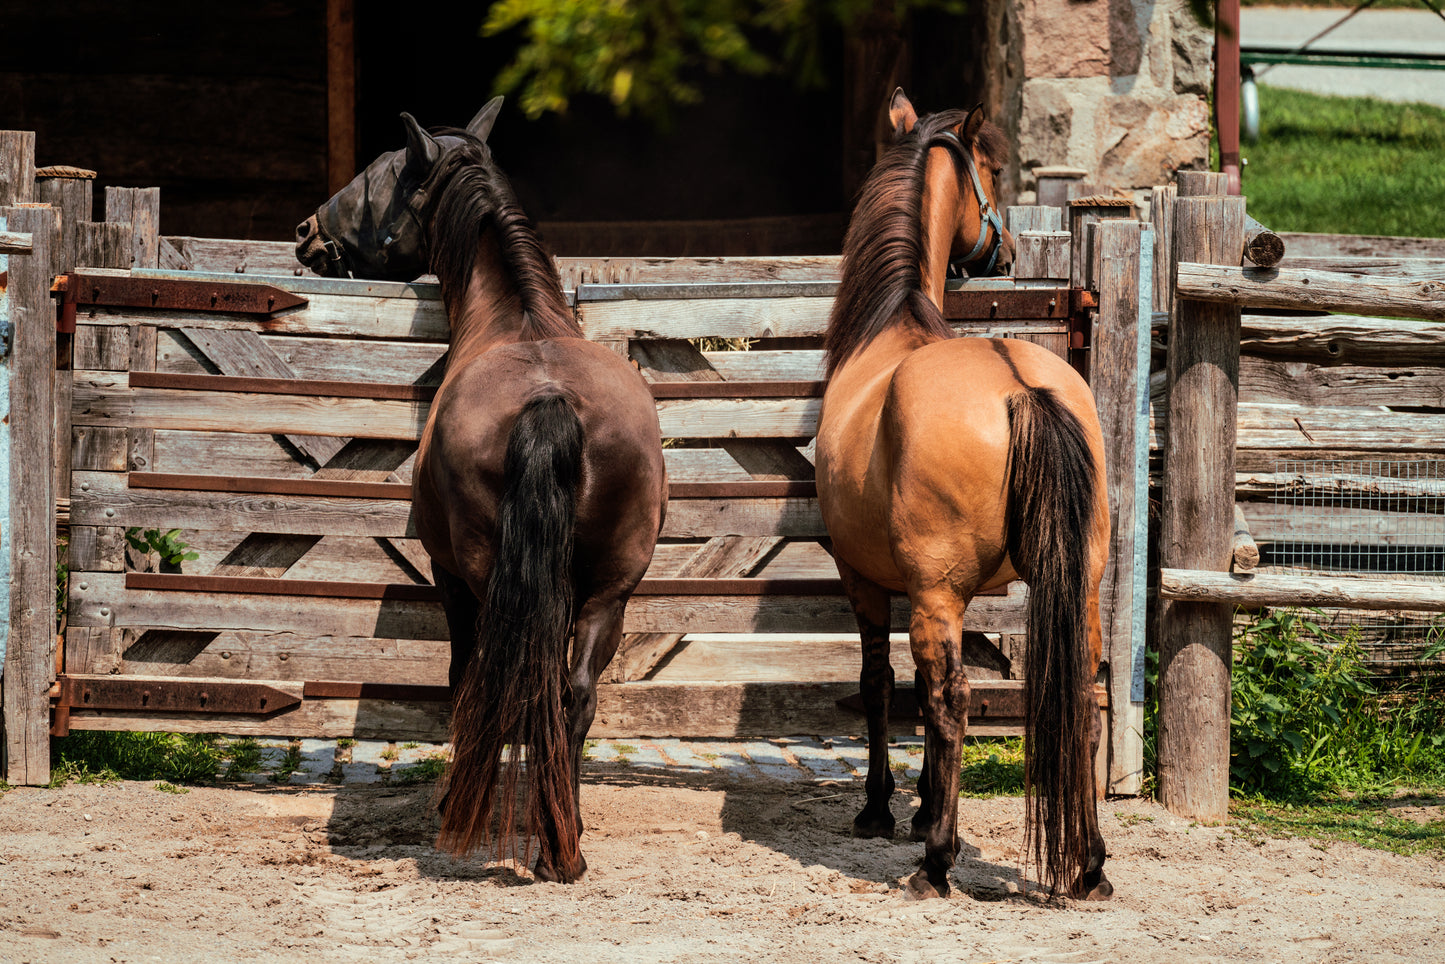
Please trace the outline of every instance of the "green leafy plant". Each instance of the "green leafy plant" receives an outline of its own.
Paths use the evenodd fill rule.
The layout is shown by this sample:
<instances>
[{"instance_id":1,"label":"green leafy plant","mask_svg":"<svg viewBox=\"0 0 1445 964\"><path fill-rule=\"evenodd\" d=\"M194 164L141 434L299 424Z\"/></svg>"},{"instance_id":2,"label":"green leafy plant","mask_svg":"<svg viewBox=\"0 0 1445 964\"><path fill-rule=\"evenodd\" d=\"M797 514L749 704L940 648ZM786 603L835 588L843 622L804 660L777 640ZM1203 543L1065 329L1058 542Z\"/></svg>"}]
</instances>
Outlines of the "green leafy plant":
<instances>
[{"instance_id":1,"label":"green leafy plant","mask_svg":"<svg viewBox=\"0 0 1445 964\"><path fill-rule=\"evenodd\" d=\"M749 75L787 72L800 87L820 86L824 79L822 51L830 31L859 32L895 29L911 10L931 8L959 14L965 6L961 0L904 0L884 6L858 0L803 2L796 0L499 0L491 4L480 32L489 36L519 29L523 40L514 58L496 78L496 92L516 95L523 111L532 119L546 112L565 113L573 96L589 94L607 98L621 116L636 114L665 121L673 107L701 100L700 75L728 70Z\"/></svg>"},{"instance_id":2,"label":"green leafy plant","mask_svg":"<svg viewBox=\"0 0 1445 964\"><path fill-rule=\"evenodd\" d=\"M136 526L126 529L126 538L130 547L147 558L153 553L159 558L163 568L169 568L179 572L183 562L198 558L198 552L189 551L189 544L180 539L181 529L177 528L168 530L150 529L142 530Z\"/></svg>"},{"instance_id":3,"label":"green leafy plant","mask_svg":"<svg viewBox=\"0 0 1445 964\"><path fill-rule=\"evenodd\" d=\"M1285 610L1270 614L1244 630L1235 641L1232 672L1231 749L1231 783L1237 791L1247 793L1290 788L1318 788L1331 782L1322 771L1339 762L1348 749L1338 742L1346 720L1367 710L1367 701L1375 692L1362 676L1363 659L1355 631L1342 638L1323 630L1319 624L1296 610Z\"/></svg>"}]
</instances>

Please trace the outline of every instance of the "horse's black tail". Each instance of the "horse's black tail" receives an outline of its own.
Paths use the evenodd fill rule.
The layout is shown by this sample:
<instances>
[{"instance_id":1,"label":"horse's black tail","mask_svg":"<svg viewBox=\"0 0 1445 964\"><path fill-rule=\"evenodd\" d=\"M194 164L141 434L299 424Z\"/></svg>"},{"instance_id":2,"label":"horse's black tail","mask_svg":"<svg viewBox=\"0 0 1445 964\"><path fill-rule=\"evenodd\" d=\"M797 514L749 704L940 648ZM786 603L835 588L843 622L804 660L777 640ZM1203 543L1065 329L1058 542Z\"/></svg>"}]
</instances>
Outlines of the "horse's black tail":
<instances>
[{"instance_id":1,"label":"horse's black tail","mask_svg":"<svg viewBox=\"0 0 1445 964\"><path fill-rule=\"evenodd\" d=\"M1007 541L1009 556L1029 587L1025 689L1027 731L1025 739L1026 845L1040 879L1053 892L1074 882L1085 868L1089 852L1089 810L1095 806L1093 763L1090 752L1090 677L1087 608L1089 546L1097 495L1098 471L1081 422L1050 389L1028 388L1008 398L1011 442L1007 489Z\"/></svg>"},{"instance_id":2,"label":"horse's black tail","mask_svg":"<svg viewBox=\"0 0 1445 964\"><path fill-rule=\"evenodd\" d=\"M581 873L567 725L567 654L574 613L572 558L583 433L578 417L566 399L555 395L536 398L523 407L509 435L492 568L477 629L476 652L454 697L451 730L453 755L442 805L438 846L461 856L490 841L496 854L508 848L516 859L515 812L519 776L523 769L519 751L525 750L525 806L528 841L522 860L530 860L530 840L546 832L542 846L553 851L553 867L570 880Z\"/></svg>"}]
</instances>

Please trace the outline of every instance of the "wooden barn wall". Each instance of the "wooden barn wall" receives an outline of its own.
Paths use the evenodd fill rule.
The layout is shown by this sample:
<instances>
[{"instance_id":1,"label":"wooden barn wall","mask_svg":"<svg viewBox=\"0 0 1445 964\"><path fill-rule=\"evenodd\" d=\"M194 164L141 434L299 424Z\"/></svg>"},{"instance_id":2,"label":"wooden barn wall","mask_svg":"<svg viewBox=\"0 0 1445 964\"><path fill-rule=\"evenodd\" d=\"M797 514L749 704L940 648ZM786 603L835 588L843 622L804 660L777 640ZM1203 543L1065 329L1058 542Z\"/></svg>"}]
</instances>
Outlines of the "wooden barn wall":
<instances>
[{"instance_id":1,"label":"wooden barn wall","mask_svg":"<svg viewBox=\"0 0 1445 964\"><path fill-rule=\"evenodd\" d=\"M290 237L298 220L327 197L326 3L277 3L203 4L158 0L109 4L100 0L62 0L52 3L0 0L0 128L36 132L37 166L70 165L97 171L96 207L110 185L160 186L163 195L166 234L282 239Z\"/></svg>"}]
</instances>

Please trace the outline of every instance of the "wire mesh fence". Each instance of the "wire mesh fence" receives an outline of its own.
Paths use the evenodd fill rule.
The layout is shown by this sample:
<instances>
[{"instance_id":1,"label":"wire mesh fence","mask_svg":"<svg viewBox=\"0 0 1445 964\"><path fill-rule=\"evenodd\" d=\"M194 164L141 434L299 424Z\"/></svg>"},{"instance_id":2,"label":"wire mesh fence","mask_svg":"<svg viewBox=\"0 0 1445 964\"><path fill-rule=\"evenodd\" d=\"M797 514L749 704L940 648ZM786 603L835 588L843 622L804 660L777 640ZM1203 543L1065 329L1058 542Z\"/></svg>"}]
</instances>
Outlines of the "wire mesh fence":
<instances>
[{"instance_id":1,"label":"wire mesh fence","mask_svg":"<svg viewBox=\"0 0 1445 964\"><path fill-rule=\"evenodd\" d=\"M1310 575L1338 575L1408 582L1445 582L1445 461L1310 460L1277 462L1274 466L1275 490L1265 511L1272 539L1261 543L1261 564L1274 571ZM1445 628L1445 614L1402 610L1374 611L1339 609L1326 611L1328 626L1339 633L1356 626L1378 672L1407 667Z\"/></svg>"}]
</instances>

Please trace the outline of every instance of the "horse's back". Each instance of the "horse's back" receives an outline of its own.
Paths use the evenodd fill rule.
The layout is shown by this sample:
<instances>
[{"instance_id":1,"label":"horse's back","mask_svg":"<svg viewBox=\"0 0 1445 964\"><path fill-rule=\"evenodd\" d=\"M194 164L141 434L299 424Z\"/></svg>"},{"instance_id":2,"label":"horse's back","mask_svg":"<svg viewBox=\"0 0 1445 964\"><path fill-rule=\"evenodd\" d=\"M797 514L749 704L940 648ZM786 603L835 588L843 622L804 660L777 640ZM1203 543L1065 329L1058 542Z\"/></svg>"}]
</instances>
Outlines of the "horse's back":
<instances>
[{"instance_id":1,"label":"horse's back","mask_svg":"<svg viewBox=\"0 0 1445 964\"><path fill-rule=\"evenodd\" d=\"M1047 349L1021 340L957 338L931 342L903 355L889 372L875 372L851 408L838 398L835 410L845 410L850 432L834 432L828 456L820 466L820 501L835 546L849 564L879 584L895 590L937 576L990 587L1014 577L1006 558L1006 480L1010 454L1009 397L1036 387L1054 390L1095 440L1100 434L1088 384L1063 360ZM938 573L921 571L934 560Z\"/></svg>"},{"instance_id":2,"label":"horse's back","mask_svg":"<svg viewBox=\"0 0 1445 964\"><path fill-rule=\"evenodd\" d=\"M616 353L578 337L510 343L451 365L433 406L419 452L413 489L417 529L425 547L440 564L472 582L487 570L508 441L519 414L530 401L556 395L567 400L582 426L582 461L577 500L577 570L591 571L596 582L636 583L649 562L665 504L666 482L655 402L636 370Z\"/></svg>"}]
</instances>

